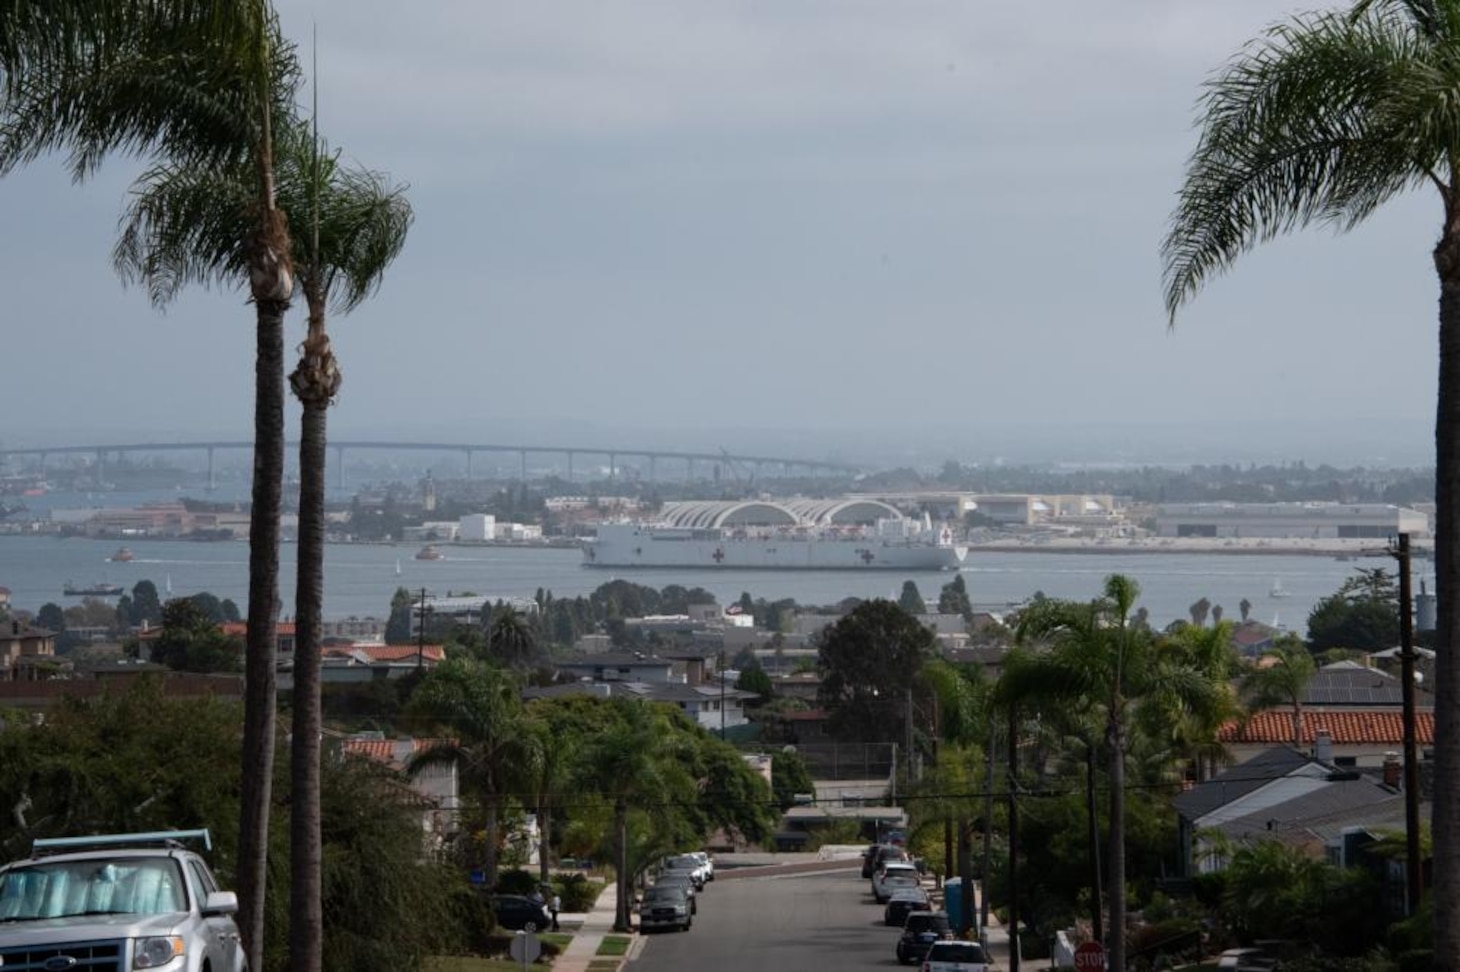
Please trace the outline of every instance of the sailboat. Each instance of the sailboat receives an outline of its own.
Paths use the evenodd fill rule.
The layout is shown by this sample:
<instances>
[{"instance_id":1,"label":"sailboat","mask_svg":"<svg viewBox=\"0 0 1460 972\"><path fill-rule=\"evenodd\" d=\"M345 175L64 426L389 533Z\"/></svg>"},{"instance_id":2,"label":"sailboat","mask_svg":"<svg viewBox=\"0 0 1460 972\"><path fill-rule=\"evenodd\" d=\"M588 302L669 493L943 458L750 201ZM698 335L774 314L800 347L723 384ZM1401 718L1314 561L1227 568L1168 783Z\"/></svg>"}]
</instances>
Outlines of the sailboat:
<instances>
[{"instance_id":1,"label":"sailboat","mask_svg":"<svg viewBox=\"0 0 1460 972\"><path fill-rule=\"evenodd\" d=\"M170 574L167 574L165 580L165 591L167 595L171 596L173 592L172 584Z\"/></svg>"},{"instance_id":2,"label":"sailboat","mask_svg":"<svg viewBox=\"0 0 1460 972\"><path fill-rule=\"evenodd\" d=\"M1289 596L1289 592L1282 586L1281 579L1277 578L1270 589L1269 596L1273 598L1284 598Z\"/></svg>"},{"instance_id":3,"label":"sailboat","mask_svg":"<svg viewBox=\"0 0 1460 972\"><path fill-rule=\"evenodd\" d=\"M397 558L395 564L395 576L399 577L402 573L402 569L401 562L399 558Z\"/></svg>"}]
</instances>

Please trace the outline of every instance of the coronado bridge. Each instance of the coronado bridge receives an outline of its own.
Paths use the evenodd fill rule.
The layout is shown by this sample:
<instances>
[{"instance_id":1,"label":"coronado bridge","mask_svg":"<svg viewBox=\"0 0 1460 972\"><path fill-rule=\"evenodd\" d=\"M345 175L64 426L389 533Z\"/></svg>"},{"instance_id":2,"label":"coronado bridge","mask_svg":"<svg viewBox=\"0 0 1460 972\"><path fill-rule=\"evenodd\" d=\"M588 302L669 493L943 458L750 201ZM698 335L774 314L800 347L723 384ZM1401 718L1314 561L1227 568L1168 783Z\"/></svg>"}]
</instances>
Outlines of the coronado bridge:
<instances>
[{"instance_id":1,"label":"coronado bridge","mask_svg":"<svg viewBox=\"0 0 1460 972\"><path fill-rule=\"evenodd\" d=\"M563 462L567 481L574 481L575 461L585 456L606 459L609 481L618 478L624 457L642 460L647 464L647 480L657 481L661 461L683 470L683 480L694 480L697 466L711 470L716 479L725 468L737 479L744 475L752 481L759 480L767 469L777 472L782 477L856 474L861 468L840 462L729 453L723 450L713 452L591 446L561 446L484 443L348 440L330 441L329 448L334 451L339 486L343 488L346 451L423 452L462 455L468 480L472 478L474 455L516 455L520 480L528 481L528 457L547 457ZM88 455L95 458L98 481L103 479L108 460L131 454L151 454L173 452L204 453L207 465L207 480L210 487L215 484L215 453L229 451L252 451L253 441L132 442L128 443L76 445L43 445L0 448L0 465L20 457L37 457L42 474L49 456ZM285 449L297 448L297 442L289 441Z\"/></svg>"}]
</instances>

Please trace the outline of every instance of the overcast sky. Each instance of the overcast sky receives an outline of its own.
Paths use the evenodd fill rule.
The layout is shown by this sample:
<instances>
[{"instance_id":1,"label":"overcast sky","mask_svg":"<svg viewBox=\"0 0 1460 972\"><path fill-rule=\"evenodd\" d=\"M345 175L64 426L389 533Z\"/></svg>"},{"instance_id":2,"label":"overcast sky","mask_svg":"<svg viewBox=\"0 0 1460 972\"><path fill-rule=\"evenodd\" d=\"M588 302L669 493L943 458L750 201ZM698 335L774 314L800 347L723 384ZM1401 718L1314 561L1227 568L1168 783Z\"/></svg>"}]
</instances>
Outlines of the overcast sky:
<instances>
[{"instance_id":1,"label":"overcast sky","mask_svg":"<svg viewBox=\"0 0 1460 972\"><path fill-rule=\"evenodd\" d=\"M1159 246L1193 136L1201 80L1268 24L1307 5L1271 0L949 0L667 0L663 2L444 0L276 0L287 33L306 48L317 24L322 132L351 159L408 184L418 219L377 298L331 326L346 379L331 431L356 436L388 431L493 441L594 434L631 443L668 431L711 449L745 429L823 452L820 436L935 437L954 428L1070 429L1151 425L1196 440L1314 428L1400 428L1392 459L1424 454L1434 400L1437 292L1430 257L1440 206L1430 194L1405 197L1347 237L1316 229L1259 249L1206 289L1169 333L1161 302ZM112 274L108 256L133 163L118 161L78 189L53 158L0 181L1 251L7 286L5 440L249 434L252 387L252 315L239 293L190 293L162 315ZM297 309L291 318L290 348L304 329Z\"/></svg>"}]
</instances>

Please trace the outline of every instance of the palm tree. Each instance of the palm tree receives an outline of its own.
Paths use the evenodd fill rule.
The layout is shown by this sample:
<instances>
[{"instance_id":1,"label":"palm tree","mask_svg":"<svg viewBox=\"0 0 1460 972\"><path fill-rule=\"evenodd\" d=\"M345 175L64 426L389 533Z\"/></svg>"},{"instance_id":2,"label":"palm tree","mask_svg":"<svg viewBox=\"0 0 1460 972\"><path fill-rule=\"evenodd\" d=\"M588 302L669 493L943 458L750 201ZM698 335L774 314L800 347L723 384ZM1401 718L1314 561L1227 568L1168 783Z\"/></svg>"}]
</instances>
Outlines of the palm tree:
<instances>
[{"instance_id":1,"label":"palm tree","mask_svg":"<svg viewBox=\"0 0 1460 972\"><path fill-rule=\"evenodd\" d=\"M1253 245L1314 222L1348 230L1404 190L1426 188L1438 194L1444 216L1432 255L1440 287L1438 398L1436 412L1436 568L1439 645L1460 645L1460 297L1460 131L1452 105L1460 79L1460 0L1357 0L1347 9L1302 14L1278 25L1232 60L1209 82L1202 103L1202 126L1163 248L1166 302L1170 315ZM1436 670L1434 815L1434 967L1460 969L1460 668L1446 660Z\"/></svg>"},{"instance_id":2,"label":"palm tree","mask_svg":"<svg viewBox=\"0 0 1460 972\"><path fill-rule=\"evenodd\" d=\"M588 741L579 755L578 774L582 787L602 796L612 807L614 855L618 897L614 929L623 933L631 930L631 874L629 851L629 814L631 809L662 799L666 790L672 789L670 778L674 773L663 753L667 730L652 708L639 700L610 699L614 717L610 727Z\"/></svg>"},{"instance_id":3,"label":"palm tree","mask_svg":"<svg viewBox=\"0 0 1460 972\"><path fill-rule=\"evenodd\" d=\"M295 122L280 127L276 158L280 207L297 224L312 224L309 235L294 240L293 264L304 268L299 282L309 308L309 333L303 345L305 360L291 381L303 407L300 453L300 498L294 680L291 811L293 815L291 965L297 969L318 968L322 930L319 884L320 858L318 813L320 708L319 679L323 574L325 412L340 382L323 328L328 302L347 314L375 290L389 264L401 250L412 214L402 192L375 173L341 166L336 155L322 154L306 124ZM153 166L135 182L113 259L123 279L144 282L154 303L165 306L187 282L240 286L247 271L246 239L251 189L246 166L193 168L166 161Z\"/></svg>"},{"instance_id":4,"label":"palm tree","mask_svg":"<svg viewBox=\"0 0 1460 972\"><path fill-rule=\"evenodd\" d=\"M510 605L504 605L493 612L487 639L489 654L500 663L516 668L527 665L532 659L536 644L536 633L529 619Z\"/></svg>"},{"instance_id":5,"label":"palm tree","mask_svg":"<svg viewBox=\"0 0 1460 972\"><path fill-rule=\"evenodd\" d=\"M1107 885L1109 891L1108 947L1111 968L1125 968L1125 765L1132 729L1149 707L1164 712L1203 709L1216 693L1210 676L1167 642L1158 639L1149 629L1129 622L1140 589L1134 581L1118 574L1106 578L1103 598L1085 603L1049 599L1029 606L1021 615L1016 637L1021 648L1009 655L998 691L1003 702L1013 708L1032 705L1045 712L1084 707L1102 725L1110 786Z\"/></svg>"},{"instance_id":6,"label":"palm tree","mask_svg":"<svg viewBox=\"0 0 1460 972\"><path fill-rule=\"evenodd\" d=\"M0 175L53 151L68 151L71 171L78 180L92 174L107 156L120 153L201 166L249 163L256 177L249 229L244 241L256 333L253 481L251 507L248 623L238 885L241 930L250 965L262 968L266 855L274 744L278 549L284 461L283 394L283 320L294 286L288 225L275 200L272 119L292 102L298 77L292 46L282 38L269 0L222 3L204 0L7 0L0 3Z\"/></svg>"},{"instance_id":7,"label":"palm tree","mask_svg":"<svg viewBox=\"0 0 1460 972\"><path fill-rule=\"evenodd\" d=\"M448 658L428 675L409 701L409 711L444 733L442 738L412 757L407 769L413 773L430 766L455 765L466 783L479 797L484 812L485 846L483 865L488 888L496 884L502 810L535 758L534 737L527 731L517 681L502 669L467 658Z\"/></svg>"},{"instance_id":8,"label":"palm tree","mask_svg":"<svg viewBox=\"0 0 1460 972\"><path fill-rule=\"evenodd\" d=\"M1286 636L1263 654L1256 667L1242 679L1240 694L1249 711L1253 713L1283 707L1290 707L1292 715L1292 745L1301 749L1305 740L1303 709L1303 699L1316 670L1315 661L1305 645L1295 636Z\"/></svg>"}]
</instances>

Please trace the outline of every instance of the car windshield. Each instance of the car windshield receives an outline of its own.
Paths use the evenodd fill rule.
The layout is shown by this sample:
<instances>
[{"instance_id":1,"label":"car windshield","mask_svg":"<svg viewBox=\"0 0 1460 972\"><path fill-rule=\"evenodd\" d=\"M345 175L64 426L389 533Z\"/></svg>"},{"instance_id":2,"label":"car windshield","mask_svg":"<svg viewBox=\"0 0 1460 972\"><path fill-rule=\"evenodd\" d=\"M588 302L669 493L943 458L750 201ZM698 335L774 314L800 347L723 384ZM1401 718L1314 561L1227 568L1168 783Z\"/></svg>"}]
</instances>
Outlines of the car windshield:
<instances>
[{"instance_id":1,"label":"car windshield","mask_svg":"<svg viewBox=\"0 0 1460 972\"><path fill-rule=\"evenodd\" d=\"M9 869L0 875L0 922L104 914L159 914L186 910L181 874L171 858L128 858L50 861Z\"/></svg>"},{"instance_id":2,"label":"car windshield","mask_svg":"<svg viewBox=\"0 0 1460 972\"><path fill-rule=\"evenodd\" d=\"M644 902L667 903L676 903L682 901L685 896L683 891L677 888L667 887L651 888L646 891L644 897Z\"/></svg>"}]
</instances>

